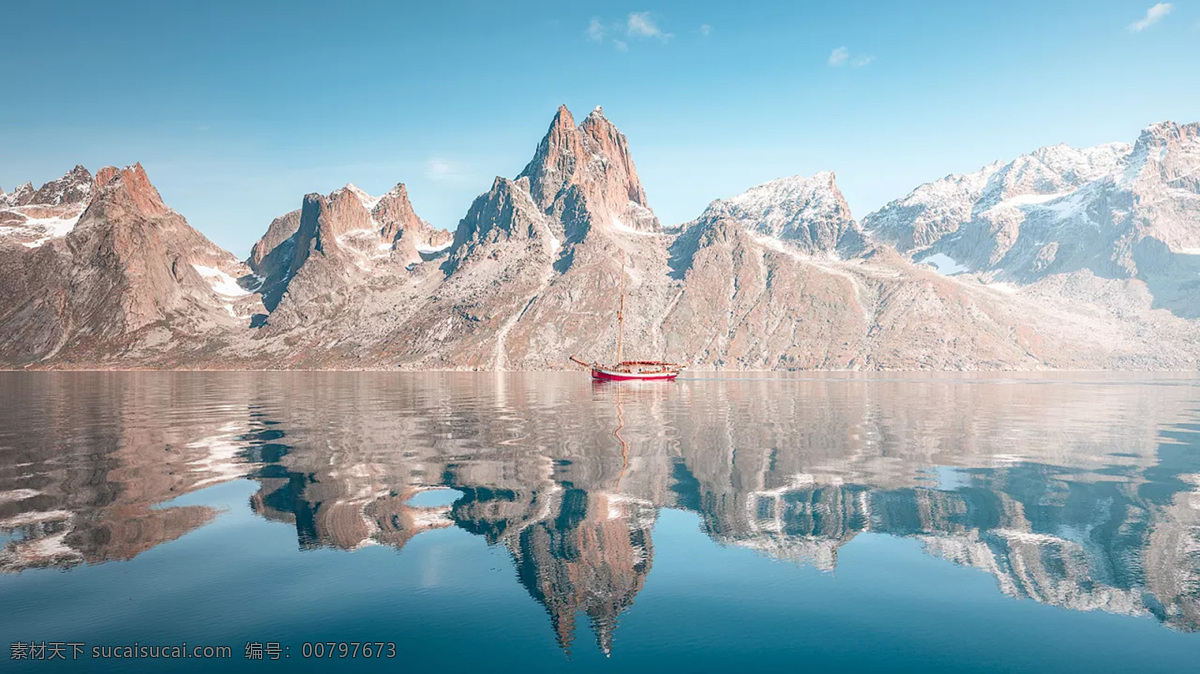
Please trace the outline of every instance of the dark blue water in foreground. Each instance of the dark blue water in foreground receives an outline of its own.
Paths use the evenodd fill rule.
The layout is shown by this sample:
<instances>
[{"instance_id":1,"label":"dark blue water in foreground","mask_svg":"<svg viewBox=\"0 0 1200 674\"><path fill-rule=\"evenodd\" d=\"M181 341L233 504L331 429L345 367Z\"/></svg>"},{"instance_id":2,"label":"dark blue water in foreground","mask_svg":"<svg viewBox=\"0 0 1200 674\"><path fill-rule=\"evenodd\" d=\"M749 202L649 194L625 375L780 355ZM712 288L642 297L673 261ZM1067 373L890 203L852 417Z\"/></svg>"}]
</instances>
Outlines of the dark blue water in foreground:
<instances>
[{"instance_id":1,"label":"dark blue water in foreground","mask_svg":"<svg viewBox=\"0 0 1200 674\"><path fill-rule=\"evenodd\" d=\"M1200 661L1200 385L1192 378L1107 376L780 378L596 386L580 375L216 373L41 374L0 374L0 646L3 671L105 671L440 668L482 671L740 671L766 667L791 671L1194 671ZM216 660L98 659L93 648L180 646L229 647L230 657ZM68 661L11 660L13 644L61 643ZM337 657L350 642L383 642L384 656ZM313 642L332 642L333 657L315 658Z\"/></svg>"}]
</instances>

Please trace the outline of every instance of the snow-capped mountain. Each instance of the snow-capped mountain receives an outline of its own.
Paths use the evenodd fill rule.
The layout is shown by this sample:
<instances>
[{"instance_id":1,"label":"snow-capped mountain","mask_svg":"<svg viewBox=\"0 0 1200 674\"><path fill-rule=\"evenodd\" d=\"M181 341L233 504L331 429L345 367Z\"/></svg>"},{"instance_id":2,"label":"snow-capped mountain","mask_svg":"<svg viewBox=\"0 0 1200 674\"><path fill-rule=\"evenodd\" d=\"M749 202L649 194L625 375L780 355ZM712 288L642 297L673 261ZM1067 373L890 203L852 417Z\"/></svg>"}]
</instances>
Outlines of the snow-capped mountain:
<instances>
[{"instance_id":1,"label":"snow-capped mountain","mask_svg":"<svg viewBox=\"0 0 1200 674\"><path fill-rule=\"evenodd\" d=\"M753 233L787 242L807 253L860 250L862 243L861 231L851 216L850 209L836 184L834 172L820 172L810 177L798 176L777 179L758 186L734 197L713 201L700 217L700 221L729 217Z\"/></svg>"},{"instance_id":2,"label":"snow-capped mountain","mask_svg":"<svg viewBox=\"0 0 1200 674\"><path fill-rule=\"evenodd\" d=\"M1006 208L1034 205L1052 200L1091 181L1114 173L1133 148L1130 144L1115 143L1082 150L1063 145L1044 147L1007 163L995 162L969 174L953 175L920 186L907 196L894 201L863 219L863 226L875 236L893 243L903 251L927 247L944 236L955 233L978 214L997 207Z\"/></svg>"},{"instance_id":3,"label":"snow-capped mountain","mask_svg":"<svg viewBox=\"0 0 1200 674\"><path fill-rule=\"evenodd\" d=\"M59 179L48 182L36 190L27 181L10 194L0 193L0 242L19 243L30 248L39 247L51 239L63 237L72 230L82 214L96 186L96 182L86 168L78 165Z\"/></svg>"},{"instance_id":4,"label":"snow-capped mountain","mask_svg":"<svg viewBox=\"0 0 1200 674\"><path fill-rule=\"evenodd\" d=\"M994 163L974 173L950 176L922 186L863 219L863 226L876 240L888 242L917 260L929 260L939 268L981 273L993 280L1028 284L1054 275L1087 272L1102 278L1137 278L1150 285L1158 303L1186 316L1200 315L1200 307L1167 286L1177 286L1200 262L1194 254L1200 250L1200 125L1165 122L1147 127L1134 144L1117 143L1079 150L1062 145L1043 148L1008 163Z\"/></svg>"}]
</instances>

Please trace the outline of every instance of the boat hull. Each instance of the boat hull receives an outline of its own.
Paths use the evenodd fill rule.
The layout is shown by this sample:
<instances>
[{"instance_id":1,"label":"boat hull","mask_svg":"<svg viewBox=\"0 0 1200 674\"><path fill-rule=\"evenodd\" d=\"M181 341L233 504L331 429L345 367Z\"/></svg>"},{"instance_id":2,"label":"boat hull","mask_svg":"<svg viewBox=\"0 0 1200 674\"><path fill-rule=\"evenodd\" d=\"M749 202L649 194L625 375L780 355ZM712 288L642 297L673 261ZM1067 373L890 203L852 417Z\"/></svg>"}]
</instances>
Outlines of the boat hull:
<instances>
[{"instance_id":1,"label":"boat hull","mask_svg":"<svg viewBox=\"0 0 1200 674\"><path fill-rule=\"evenodd\" d=\"M624 372L597 367L593 367L591 373L594 379L605 381L667 381L674 380L678 375L679 371L669 371L646 373L640 373Z\"/></svg>"}]
</instances>

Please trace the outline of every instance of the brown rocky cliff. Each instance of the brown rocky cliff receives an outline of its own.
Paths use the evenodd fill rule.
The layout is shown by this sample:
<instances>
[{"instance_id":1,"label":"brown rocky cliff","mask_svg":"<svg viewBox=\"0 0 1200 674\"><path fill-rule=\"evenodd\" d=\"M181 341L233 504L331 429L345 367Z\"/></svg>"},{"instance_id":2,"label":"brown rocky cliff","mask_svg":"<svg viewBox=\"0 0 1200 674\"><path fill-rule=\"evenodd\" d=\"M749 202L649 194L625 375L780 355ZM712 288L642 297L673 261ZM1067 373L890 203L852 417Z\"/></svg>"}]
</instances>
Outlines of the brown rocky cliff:
<instances>
[{"instance_id":1,"label":"brown rocky cliff","mask_svg":"<svg viewBox=\"0 0 1200 674\"><path fill-rule=\"evenodd\" d=\"M330 201L320 194L310 193L304 197L297 230L295 234L295 250L288 269L288 276L294 276L314 254L324 256L337 252L335 230L339 228Z\"/></svg>"},{"instance_id":2,"label":"brown rocky cliff","mask_svg":"<svg viewBox=\"0 0 1200 674\"><path fill-rule=\"evenodd\" d=\"M87 169L80 165L76 165L73 169L60 179L46 183L30 197L30 203L38 204L55 205L86 202L93 192L94 179Z\"/></svg>"},{"instance_id":3,"label":"brown rocky cliff","mask_svg":"<svg viewBox=\"0 0 1200 674\"><path fill-rule=\"evenodd\" d=\"M406 265L422 260L421 251L441 248L452 241L453 237L452 233L436 229L417 215L409 199L406 186L399 182L394 188L380 198L372 211L373 220L379 228L382 244L392 244L392 256Z\"/></svg>"},{"instance_id":4,"label":"brown rocky cliff","mask_svg":"<svg viewBox=\"0 0 1200 674\"><path fill-rule=\"evenodd\" d=\"M562 105L532 159L519 176L529 178L531 195L544 212L560 219L572 207L581 207L588 215L589 225L627 227L647 231L659 230L657 218L649 211L647 199L634 166L625 136L596 108L577 128L569 111Z\"/></svg>"},{"instance_id":5,"label":"brown rocky cliff","mask_svg":"<svg viewBox=\"0 0 1200 674\"><path fill-rule=\"evenodd\" d=\"M544 210L550 209L559 193L575 174L579 159L583 154L582 143L572 115L564 104L558 110L545 136L539 144L534 156L518 177L528 177L530 182L530 192L538 206Z\"/></svg>"},{"instance_id":6,"label":"brown rocky cliff","mask_svg":"<svg viewBox=\"0 0 1200 674\"><path fill-rule=\"evenodd\" d=\"M4 333L22 336L2 346L8 356L25 362L54 357L67 362L77 359L94 364L116 359L129 364L143 358L187 358L185 352L211 340L227 345L238 339L259 301L235 285L248 271L229 254L217 247L166 206L140 164L121 170L105 168L97 176L107 181L95 192L78 222L64 237L52 239L27 253L23 283L27 293L0 318ZM201 277L201 268L214 277Z\"/></svg>"},{"instance_id":7,"label":"brown rocky cliff","mask_svg":"<svg viewBox=\"0 0 1200 674\"><path fill-rule=\"evenodd\" d=\"M403 183L399 183L383 196L379 200L373 211L373 216L380 226L380 235L386 241L394 240L401 236L406 230L418 231L429 226L417 216L409 200L407 189Z\"/></svg>"},{"instance_id":8,"label":"brown rocky cliff","mask_svg":"<svg viewBox=\"0 0 1200 674\"><path fill-rule=\"evenodd\" d=\"M92 270L84 278L77 297L85 312L98 318L106 316L101 334L114 337L158 321L182 302L185 286L199 291L207 285L184 260L181 253L206 242L200 234L186 225L182 218L168 209L139 164L120 171L102 187L65 241L76 266Z\"/></svg>"},{"instance_id":9,"label":"brown rocky cliff","mask_svg":"<svg viewBox=\"0 0 1200 674\"><path fill-rule=\"evenodd\" d=\"M254 245L247 263L262 280L263 304L274 314L283 303L285 314L329 314L337 307L317 306L333 297L362 302L362 285L402 283L407 276L407 267L423 261L423 252L445 247L452 235L431 226L417 215L409 200L405 186L401 183L377 200L350 183L326 196L314 193L306 196L302 208L275 219L264 236ZM282 315L271 315L267 322L277 327L291 321Z\"/></svg>"},{"instance_id":10,"label":"brown rocky cliff","mask_svg":"<svg viewBox=\"0 0 1200 674\"><path fill-rule=\"evenodd\" d=\"M253 245L247 263L254 273L261 281L259 288L265 308L269 311L274 309L286 288L295 251L295 240L294 236L299 228L302 209L297 209L277 218L271 222L266 233Z\"/></svg>"},{"instance_id":11,"label":"brown rocky cliff","mask_svg":"<svg viewBox=\"0 0 1200 674\"><path fill-rule=\"evenodd\" d=\"M609 189L608 198L613 206L619 206L622 198L644 207L649 207L645 192L638 177L625 136L603 115L601 107L597 107L581 124L580 130L591 143L585 143L601 156L613 163L612 171L616 179L604 185Z\"/></svg>"},{"instance_id":12,"label":"brown rocky cliff","mask_svg":"<svg viewBox=\"0 0 1200 674\"><path fill-rule=\"evenodd\" d=\"M329 233L335 237L352 232L375 229L371 214L357 195L348 188L343 188L332 193L328 199L329 219Z\"/></svg>"}]
</instances>

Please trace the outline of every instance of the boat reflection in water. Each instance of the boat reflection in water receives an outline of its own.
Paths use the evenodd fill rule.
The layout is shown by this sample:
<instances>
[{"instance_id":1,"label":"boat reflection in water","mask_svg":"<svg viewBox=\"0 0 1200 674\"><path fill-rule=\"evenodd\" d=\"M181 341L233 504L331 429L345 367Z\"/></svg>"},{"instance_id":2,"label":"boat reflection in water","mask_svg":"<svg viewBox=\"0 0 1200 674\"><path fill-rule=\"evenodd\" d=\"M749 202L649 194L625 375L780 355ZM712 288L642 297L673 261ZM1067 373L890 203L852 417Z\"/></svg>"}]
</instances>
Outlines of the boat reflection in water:
<instances>
[{"instance_id":1,"label":"boat reflection in water","mask_svg":"<svg viewBox=\"0 0 1200 674\"><path fill-rule=\"evenodd\" d=\"M1190 380L1075 380L806 379L682 381L673 386L594 386L567 375L130 374L126 375L3 375L0 439L5 454L0 483L1 570L8 572L125 560L214 520L210 507L155 505L224 481L248 479L257 484L249 506L261 518L294 526L299 549L405 546L424 532L453 527L507 549L520 585L545 608L560 646L571 648L580 614L588 621L601 651L610 652L620 617L630 610L653 568L655 524L664 508L696 513L708 538L832 573L842 550L866 533L914 539L927 554L991 573L1003 594L1072 610L1154 617L1173 631L1200 629L1200 393ZM421 493L438 487L458 490L452 503L421 505Z\"/></svg>"}]
</instances>

